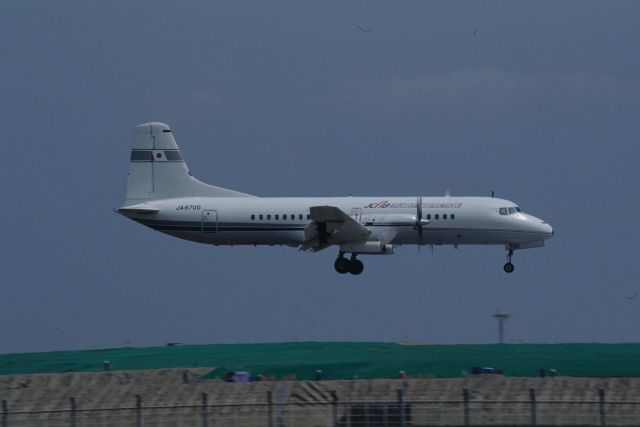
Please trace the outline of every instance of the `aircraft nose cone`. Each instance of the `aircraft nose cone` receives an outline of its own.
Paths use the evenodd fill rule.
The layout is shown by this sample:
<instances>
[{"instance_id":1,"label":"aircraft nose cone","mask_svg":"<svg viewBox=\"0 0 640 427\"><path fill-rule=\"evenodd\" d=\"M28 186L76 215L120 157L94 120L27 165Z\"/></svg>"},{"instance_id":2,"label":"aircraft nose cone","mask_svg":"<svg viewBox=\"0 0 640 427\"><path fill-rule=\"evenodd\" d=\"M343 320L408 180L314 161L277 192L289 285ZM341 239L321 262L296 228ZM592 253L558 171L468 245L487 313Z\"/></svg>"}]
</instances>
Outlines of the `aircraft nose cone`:
<instances>
[{"instance_id":1,"label":"aircraft nose cone","mask_svg":"<svg viewBox=\"0 0 640 427\"><path fill-rule=\"evenodd\" d=\"M526 218L529 225L528 230L535 235L538 239L546 240L552 237L554 233L553 227L545 221L539 218L535 217L531 215L527 215Z\"/></svg>"}]
</instances>

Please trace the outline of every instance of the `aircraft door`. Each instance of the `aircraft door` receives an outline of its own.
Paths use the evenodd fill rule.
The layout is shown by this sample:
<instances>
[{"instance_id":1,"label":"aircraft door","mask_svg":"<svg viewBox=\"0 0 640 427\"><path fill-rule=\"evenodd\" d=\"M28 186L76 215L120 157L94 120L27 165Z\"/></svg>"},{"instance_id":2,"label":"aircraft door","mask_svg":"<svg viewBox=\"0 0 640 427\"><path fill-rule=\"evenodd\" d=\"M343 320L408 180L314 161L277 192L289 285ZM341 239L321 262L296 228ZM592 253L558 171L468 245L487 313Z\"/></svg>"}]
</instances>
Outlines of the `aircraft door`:
<instances>
[{"instance_id":1,"label":"aircraft door","mask_svg":"<svg viewBox=\"0 0 640 427\"><path fill-rule=\"evenodd\" d=\"M360 222L361 220L362 212L362 208L352 208L351 212L351 216L357 221Z\"/></svg>"},{"instance_id":2,"label":"aircraft door","mask_svg":"<svg viewBox=\"0 0 640 427\"><path fill-rule=\"evenodd\" d=\"M217 210L204 210L202 213L202 232L207 233L215 233L218 231L217 214Z\"/></svg>"}]
</instances>

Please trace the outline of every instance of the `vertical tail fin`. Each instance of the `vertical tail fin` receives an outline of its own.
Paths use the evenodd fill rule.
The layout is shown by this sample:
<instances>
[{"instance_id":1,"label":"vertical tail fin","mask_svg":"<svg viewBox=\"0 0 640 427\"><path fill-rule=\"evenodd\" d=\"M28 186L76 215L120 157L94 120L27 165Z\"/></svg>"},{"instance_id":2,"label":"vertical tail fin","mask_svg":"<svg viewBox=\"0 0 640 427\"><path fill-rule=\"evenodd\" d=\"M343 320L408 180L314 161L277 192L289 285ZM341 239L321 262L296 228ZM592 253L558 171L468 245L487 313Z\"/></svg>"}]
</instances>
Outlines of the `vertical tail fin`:
<instances>
[{"instance_id":1,"label":"vertical tail fin","mask_svg":"<svg viewBox=\"0 0 640 427\"><path fill-rule=\"evenodd\" d=\"M163 123L154 122L137 125L133 130L133 140L128 175L127 189L125 206L136 204L156 199L179 197L252 197L247 194L206 184L192 177L182 156L169 127Z\"/></svg>"}]
</instances>

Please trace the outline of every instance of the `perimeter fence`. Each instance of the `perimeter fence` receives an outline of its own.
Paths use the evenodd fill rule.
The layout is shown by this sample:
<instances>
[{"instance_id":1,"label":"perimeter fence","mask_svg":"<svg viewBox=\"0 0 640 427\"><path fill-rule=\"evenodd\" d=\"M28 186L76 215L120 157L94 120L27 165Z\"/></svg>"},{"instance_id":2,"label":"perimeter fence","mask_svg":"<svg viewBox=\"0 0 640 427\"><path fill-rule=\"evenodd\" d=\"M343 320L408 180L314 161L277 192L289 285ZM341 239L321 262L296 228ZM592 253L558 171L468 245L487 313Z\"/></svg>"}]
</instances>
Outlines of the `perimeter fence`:
<instances>
[{"instance_id":1,"label":"perimeter fence","mask_svg":"<svg viewBox=\"0 0 640 427\"><path fill-rule=\"evenodd\" d=\"M0 427L36 427L41 426L54 427L106 426L139 427L145 426L216 427L370 427L397 426L401 427L454 426L462 427L483 426L513 427L518 426L640 426L640 401L606 401L604 389L598 389L598 400L538 400L534 389L529 389L529 400L480 400L471 398L469 390L463 389L459 400L406 400L402 389L398 389L395 400L341 400L336 392L331 392L331 401L312 401L279 403L274 402L272 393L268 391L263 402L255 403L210 403L206 393L201 393L201 403L193 405L145 406L143 396L137 395L131 405L84 408L77 405L75 397L69 399L67 408L52 410L10 410L11 405L3 399Z\"/></svg>"}]
</instances>

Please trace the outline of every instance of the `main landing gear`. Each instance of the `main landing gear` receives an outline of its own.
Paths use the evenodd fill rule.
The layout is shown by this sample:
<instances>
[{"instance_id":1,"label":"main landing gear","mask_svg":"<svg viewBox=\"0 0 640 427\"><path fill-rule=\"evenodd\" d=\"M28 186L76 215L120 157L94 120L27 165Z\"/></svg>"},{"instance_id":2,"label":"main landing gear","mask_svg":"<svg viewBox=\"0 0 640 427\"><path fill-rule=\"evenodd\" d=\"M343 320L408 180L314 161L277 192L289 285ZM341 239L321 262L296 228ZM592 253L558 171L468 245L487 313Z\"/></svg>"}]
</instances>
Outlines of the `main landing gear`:
<instances>
[{"instance_id":1,"label":"main landing gear","mask_svg":"<svg viewBox=\"0 0 640 427\"><path fill-rule=\"evenodd\" d=\"M334 264L335 269L338 273L343 274L350 273L353 275L357 275L361 274L364 268L363 264L360 260L356 259L356 255L353 253L350 259L345 258L343 252L340 252Z\"/></svg>"},{"instance_id":2,"label":"main landing gear","mask_svg":"<svg viewBox=\"0 0 640 427\"><path fill-rule=\"evenodd\" d=\"M512 248L509 248L509 250L507 258L507 263L503 265L505 266L503 268L506 273L511 273L513 272L515 268L511 261L513 255L513 251L514 252Z\"/></svg>"}]
</instances>

